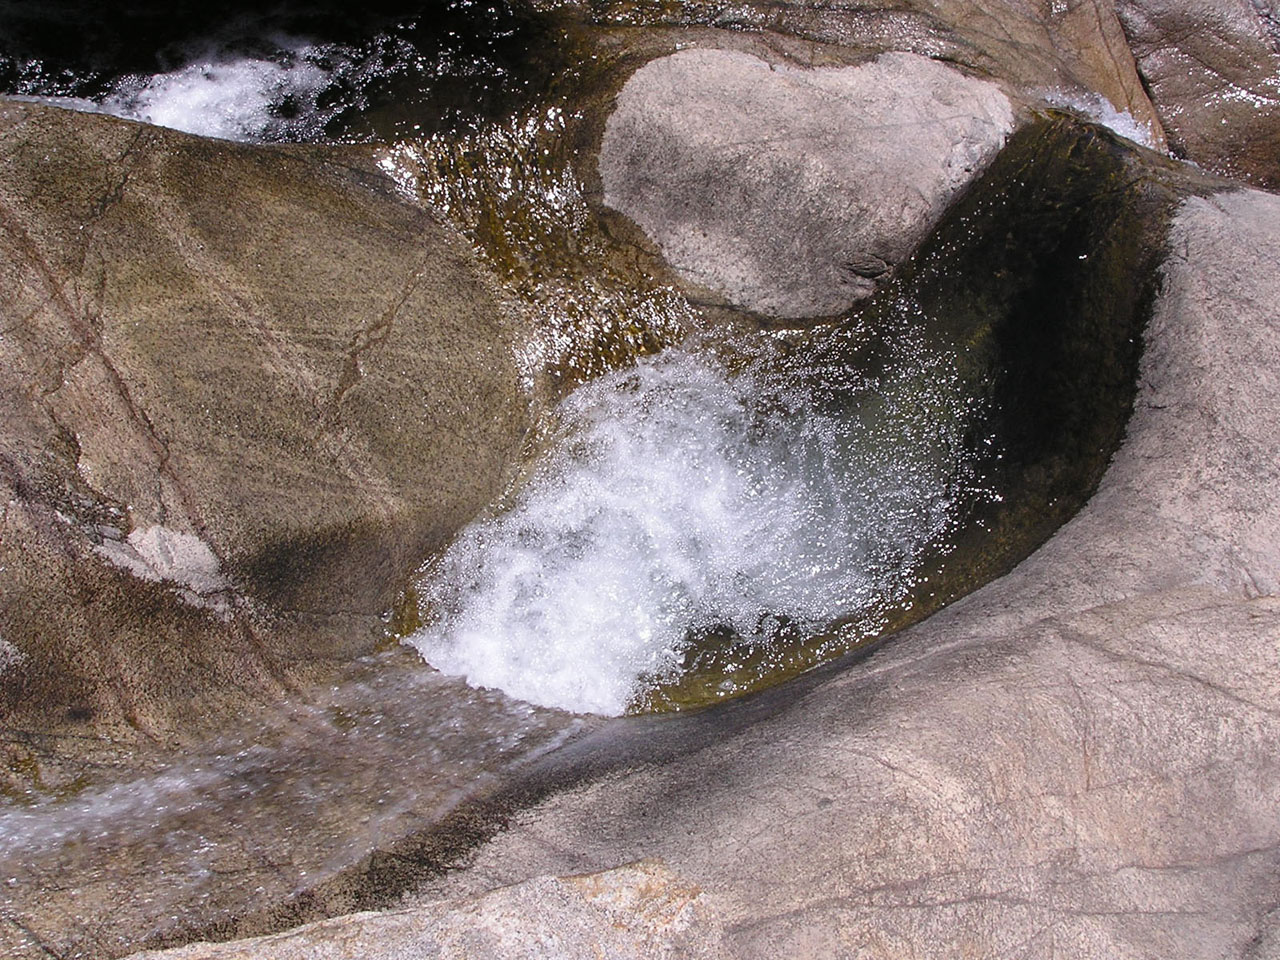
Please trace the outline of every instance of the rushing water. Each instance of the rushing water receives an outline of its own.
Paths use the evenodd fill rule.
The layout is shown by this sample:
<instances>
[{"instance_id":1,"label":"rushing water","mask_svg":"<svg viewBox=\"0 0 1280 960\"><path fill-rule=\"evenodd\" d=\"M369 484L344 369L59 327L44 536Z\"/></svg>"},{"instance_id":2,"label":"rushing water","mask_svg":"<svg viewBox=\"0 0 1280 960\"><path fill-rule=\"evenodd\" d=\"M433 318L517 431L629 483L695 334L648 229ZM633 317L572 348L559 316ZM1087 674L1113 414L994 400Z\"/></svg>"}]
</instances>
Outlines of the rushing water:
<instances>
[{"instance_id":1,"label":"rushing water","mask_svg":"<svg viewBox=\"0 0 1280 960\"><path fill-rule=\"evenodd\" d=\"M535 703L583 712L617 714L641 704L654 689L678 680L708 640L753 651L760 661L749 676L723 676L719 696L749 690L785 661L795 640L846 621L845 647L876 633L887 608L908 598L925 557L946 551L947 535L984 492L977 484L975 434L982 408L966 393L949 352L928 347L906 319L891 330L876 331L881 353L860 368L847 359L798 369L768 351L727 361L714 350L677 348L594 380L572 393L557 410L547 449L499 511L470 525L425 571L418 589L428 626L408 639L435 667ZM826 335L857 340L867 332L854 329Z\"/></svg>"},{"instance_id":2,"label":"rushing water","mask_svg":"<svg viewBox=\"0 0 1280 960\"><path fill-rule=\"evenodd\" d=\"M0 92L151 123L211 137L248 142L309 142L368 140L467 129L542 94L562 65L558 53L561 35L506 0L442 0L433 3L377 2L354 8L332 0L261 5L234 0L224 9L181 3L157 5L135 0L136 11L73 1L44 10L0 10Z\"/></svg>"},{"instance_id":3,"label":"rushing water","mask_svg":"<svg viewBox=\"0 0 1280 960\"><path fill-rule=\"evenodd\" d=\"M23 929L0 926L0 955L98 958L132 952L142 943L172 943L198 937L212 925L241 919L323 887L375 852L393 848L582 729L584 722L565 713L535 709L495 693L476 692L393 651L353 663L331 689L312 691L307 703L275 703L242 718L236 732L170 759L152 772L124 771L70 797L0 805L0 915L23 919Z\"/></svg>"},{"instance_id":4,"label":"rushing water","mask_svg":"<svg viewBox=\"0 0 1280 960\"><path fill-rule=\"evenodd\" d=\"M125 76L109 84L105 92L95 98L39 94L40 86L24 78L20 88L35 89L28 96L68 108L108 114L216 138L241 141L308 141L322 138L327 126L349 107L342 100L322 97L338 81L333 59L350 69L357 67L347 50L316 47L297 37L279 36L273 38L271 52L258 56L239 55L214 48L173 69L150 75Z\"/></svg>"},{"instance_id":5,"label":"rushing water","mask_svg":"<svg viewBox=\"0 0 1280 960\"><path fill-rule=\"evenodd\" d=\"M565 387L581 384L556 410L539 454L505 504L462 532L417 584L426 627L409 639L433 667L540 705L611 715L653 704L691 672L704 672L713 687L693 700L731 696L812 661L794 653L823 634L826 656L874 636L909 599L926 559L947 553L949 533L983 495L975 467L981 410L966 393L945 348L927 347L908 321L885 333L876 371L828 361L821 370L780 363L767 338L720 349L697 339L648 357L698 324L680 296L616 270L561 147L566 119L559 106L479 128L489 87L520 88L546 85L545 66L514 56L538 29L503 5L452 0L434 13L373 18L360 38L337 40L287 10L228 19L210 34L172 41L155 54L155 72L100 69L58 72L41 58L8 56L10 90L194 132L241 141L318 140L365 135L379 125L367 118L392 110L398 139L382 165L408 193L453 218L543 322L529 343L516 344L531 392L545 370L555 370ZM471 94L465 111L448 94L458 82Z\"/></svg>"}]
</instances>

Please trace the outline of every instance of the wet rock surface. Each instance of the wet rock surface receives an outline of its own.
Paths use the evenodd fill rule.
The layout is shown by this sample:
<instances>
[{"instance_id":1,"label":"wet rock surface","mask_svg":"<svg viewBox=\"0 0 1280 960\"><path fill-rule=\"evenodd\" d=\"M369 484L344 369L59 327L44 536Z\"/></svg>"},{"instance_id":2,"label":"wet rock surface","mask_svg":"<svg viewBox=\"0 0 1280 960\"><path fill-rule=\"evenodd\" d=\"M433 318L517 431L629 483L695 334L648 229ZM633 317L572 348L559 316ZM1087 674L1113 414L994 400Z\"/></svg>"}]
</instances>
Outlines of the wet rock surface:
<instances>
[{"instance_id":1,"label":"wet rock surface","mask_svg":"<svg viewBox=\"0 0 1280 960\"><path fill-rule=\"evenodd\" d=\"M1280 185L1280 34L1272 7L1264 0L1223 0L1219 2L1164 2L1160 0L1122 0L1116 5L1141 71L1174 151L1211 170L1273 189Z\"/></svg>"},{"instance_id":2,"label":"wet rock surface","mask_svg":"<svg viewBox=\"0 0 1280 960\"><path fill-rule=\"evenodd\" d=\"M1274 697L1280 686L1276 478L1278 204L1273 196L1245 191L1186 200L1171 232L1128 437L1089 506L1017 570L855 662L832 665L757 697L698 715L609 722L517 773L486 774L475 801L466 744L450 755L450 717L397 724L432 745L415 753L394 738L341 741L351 719L344 693L272 722L266 748L223 782L274 797L239 846L208 846L198 816L134 838L126 869L90 855L115 842L109 830L17 859L24 873L0 920L0 946L18 956L121 954L142 945L257 934L345 911L418 899L408 913L344 918L212 955L377 955L373 950L538 955L553 941L564 955L795 955L940 956L1271 957L1280 943ZM406 570L491 498L520 439L525 406L508 346L524 329L466 243L394 192L362 152L230 148L105 120L5 103L0 195L3 392L0 649L6 783L19 797L75 795L82 770L128 782L148 751L216 727L253 727L256 707L328 663L368 651ZM597 51L625 74L687 42L801 67L846 68L887 51L940 58L995 78L1022 107L1053 87L1101 96L1161 137L1157 107L1176 147L1212 170L1269 184L1268 12L1227 3L1168 9L1158 3L950 4L844 8L788 4L717 9L596 5ZM165 874L169 841L202 851L214 898L165 927L153 896L192 880ZM288 846L306 834L289 821L319 796L320 848L296 859ZM846 261L853 285L880 278L890 258L858 249ZM1111 297L1025 301L1023 312L1098 311ZM495 756L520 755L523 727L493 729ZM335 767L369 792L330 804ZM215 783L201 817L237 808ZM317 886L296 882L313 854L323 863ZM1058 251L1094 252L1080 236L1065 235ZM385 800L396 807L386 819L358 820ZM585 877L654 856L666 863ZM1087 433L1090 410L1060 397ZM1202 180L1175 192L1208 194L1223 185ZM118 884L153 870L129 900ZM529 742L555 743L561 716ZM1116 194L1145 188L1117 171ZM244 878L268 876L259 903ZM1138 250L1122 228L1107 243ZM59 873L64 853L87 869Z\"/></svg>"},{"instance_id":3,"label":"wet rock surface","mask_svg":"<svg viewBox=\"0 0 1280 960\"><path fill-rule=\"evenodd\" d=\"M366 876L398 860L391 852L506 779L512 769L590 728L591 720L534 708L426 669L416 655L394 650L346 664L325 686L263 704L241 705L234 723L223 719L216 734L179 752L138 749L113 765L93 765L61 795L0 807L0 955L78 958L118 956L135 950L281 929L309 919L361 910L375 904Z\"/></svg>"},{"instance_id":4,"label":"wet rock surface","mask_svg":"<svg viewBox=\"0 0 1280 960\"><path fill-rule=\"evenodd\" d=\"M1280 847L1272 816L1277 786L1272 699L1280 682L1277 639L1275 433L1267 413L1277 401L1274 276L1262 267L1280 252L1280 202L1265 193L1239 192L1185 199L1171 229L1127 437L1090 504L1019 568L853 663L835 664L758 696L693 716L620 720L551 755L493 809L474 808L447 828L481 842L456 871L420 885L431 841L367 870L362 883L389 903L417 885L420 906L394 916L427 956L448 956L448 939L476 929L473 903L505 904L529 933L516 939L518 949L537 950L542 930L573 927L581 909L556 895L548 875L579 875L654 856L702 894L695 929L712 940L687 945L686 956L840 955L854 944L870 957L909 957L922 942L936 955L1051 955L1169 957L1266 956ZM244 943L220 949L252 951L349 942L341 921L268 943ZM563 944L565 956L594 956L607 933ZM620 879L641 900L648 881Z\"/></svg>"},{"instance_id":5,"label":"wet rock surface","mask_svg":"<svg viewBox=\"0 0 1280 960\"><path fill-rule=\"evenodd\" d=\"M110 740L165 739L187 725L192 698L227 715L255 697L274 698L294 671L370 652L404 574L490 498L523 431L526 410L512 348L520 330L466 244L419 208L399 200L386 178L356 156L250 149L47 107L9 103L1 107L0 216L3 387L0 475L5 488L0 551L0 635L22 655L6 672L4 690L11 788L33 787L22 771L57 749L60 727L78 734L61 746L78 753L86 731L110 752ZM40 782L56 789L55 770Z\"/></svg>"},{"instance_id":6,"label":"wet rock surface","mask_svg":"<svg viewBox=\"0 0 1280 960\"><path fill-rule=\"evenodd\" d=\"M931 955L1196 957L1263 956L1274 941L1280 838L1272 812L1279 798L1274 700L1280 688L1276 468L1276 279L1266 265L1280 255L1280 200L1243 191L1187 200L1175 220L1128 437L1090 504L1020 568L902 635L854 668L799 683L737 731L660 764L562 793L529 811L435 890L447 896L509 884L536 873L576 873L653 855L702 888L725 928L724 956L830 955L911 956L926 942Z\"/></svg>"}]
</instances>

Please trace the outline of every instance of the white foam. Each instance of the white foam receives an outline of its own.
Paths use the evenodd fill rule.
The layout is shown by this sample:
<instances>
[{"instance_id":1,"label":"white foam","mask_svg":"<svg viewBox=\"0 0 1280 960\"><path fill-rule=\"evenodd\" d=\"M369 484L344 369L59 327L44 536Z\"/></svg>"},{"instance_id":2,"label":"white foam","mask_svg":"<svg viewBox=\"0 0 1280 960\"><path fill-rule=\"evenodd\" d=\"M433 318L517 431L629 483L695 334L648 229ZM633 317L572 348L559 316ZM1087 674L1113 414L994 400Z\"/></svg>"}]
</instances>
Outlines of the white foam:
<instances>
[{"instance_id":1,"label":"white foam","mask_svg":"<svg viewBox=\"0 0 1280 960\"><path fill-rule=\"evenodd\" d=\"M778 616L816 628L877 599L904 596L922 552L948 529L966 473L963 436L969 411L947 357L923 357L913 347L879 380L863 382L845 368L830 374L847 382L814 381L809 372L770 374L765 363L732 375L711 356L674 351L586 384L562 405L555 442L503 512L469 526L428 571L421 586L431 623L408 640L438 669L538 704L601 714L620 714L647 684L678 673L690 632L726 625L745 638L767 639ZM821 396L842 392L862 400L838 414Z\"/></svg>"},{"instance_id":2,"label":"white foam","mask_svg":"<svg viewBox=\"0 0 1280 960\"><path fill-rule=\"evenodd\" d=\"M1044 99L1049 104L1077 111L1096 123L1106 127L1115 133L1150 149L1158 149L1153 132L1150 126L1137 120L1130 112L1117 110L1105 97L1095 93L1071 92L1056 90L1047 94Z\"/></svg>"},{"instance_id":3,"label":"white foam","mask_svg":"<svg viewBox=\"0 0 1280 960\"><path fill-rule=\"evenodd\" d=\"M247 58L223 63L200 63L150 77L136 88L123 90L106 99L100 107L105 112L205 136L231 140L279 139L273 132L288 124L271 109L288 97L298 102L302 112L311 115L311 122L321 124L316 114L316 96L330 80L330 75L319 67L302 60L285 64Z\"/></svg>"},{"instance_id":4,"label":"white foam","mask_svg":"<svg viewBox=\"0 0 1280 960\"><path fill-rule=\"evenodd\" d=\"M271 59L213 53L168 72L128 77L118 83L113 91L98 101L66 97L47 97L38 99L73 109L109 114L219 139L250 142L318 139L338 108L322 108L318 97L334 80L333 67L320 65L337 59L341 51L333 47L313 47L296 38L274 37L279 52Z\"/></svg>"}]
</instances>

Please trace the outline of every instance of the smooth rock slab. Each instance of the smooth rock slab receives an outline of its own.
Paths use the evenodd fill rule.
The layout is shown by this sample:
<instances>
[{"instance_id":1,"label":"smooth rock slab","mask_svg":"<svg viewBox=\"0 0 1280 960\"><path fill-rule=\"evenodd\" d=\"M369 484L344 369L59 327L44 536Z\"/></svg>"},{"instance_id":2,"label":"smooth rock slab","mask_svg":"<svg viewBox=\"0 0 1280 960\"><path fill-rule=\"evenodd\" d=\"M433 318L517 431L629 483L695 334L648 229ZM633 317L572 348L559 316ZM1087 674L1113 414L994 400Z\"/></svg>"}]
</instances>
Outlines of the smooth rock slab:
<instances>
[{"instance_id":1,"label":"smooth rock slab","mask_svg":"<svg viewBox=\"0 0 1280 960\"><path fill-rule=\"evenodd\" d=\"M1 781L18 790L57 788L47 754L78 756L94 745L181 733L197 718L238 717L246 699L278 697L277 680L367 652L383 635L382 619L409 572L489 500L515 454L529 411L514 351L528 329L499 299L496 283L460 236L399 195L366 151L244 146L47 106L0 101L0 635L24 655L0 681ZM50 736L65 727L70 738L53 750Z\"/></svg>"},{"instance_id":2,"label":"smooth rock slab","mask_svg":"<svg viewBox=\"0 0 1280 960\"><path fill-rule=\"evenodd\" d=\"M135 953L133 960L362 960L407 960L411 958L490 958L494 960L577 960L644 960L719 955L720 931L701 899L701 891L656 862L642 862L598 874L564 878L542 877L473 898L384 913L361 913L319 922L283 934L224 944L201 943L168 951Z\"/></svg>"},{"instance_id":3,"label":"smooth rock slab","mask_svg":"<svg viewBox=\"0 0 1280 960\"><path fill-rule=\"evenodd\" d=\"M648 63L626 83L607 124L599 161L605 203L636 221L681 276L750 310L783 319L837 314L875 290L877 281L906 256L936 222L950 199L996 154L1013 124L1012 104L996 86L915 54L887 53L861 66L810 70L769 63L748 54L722 50L688 50Z\"/></svg>"}]
</instances>

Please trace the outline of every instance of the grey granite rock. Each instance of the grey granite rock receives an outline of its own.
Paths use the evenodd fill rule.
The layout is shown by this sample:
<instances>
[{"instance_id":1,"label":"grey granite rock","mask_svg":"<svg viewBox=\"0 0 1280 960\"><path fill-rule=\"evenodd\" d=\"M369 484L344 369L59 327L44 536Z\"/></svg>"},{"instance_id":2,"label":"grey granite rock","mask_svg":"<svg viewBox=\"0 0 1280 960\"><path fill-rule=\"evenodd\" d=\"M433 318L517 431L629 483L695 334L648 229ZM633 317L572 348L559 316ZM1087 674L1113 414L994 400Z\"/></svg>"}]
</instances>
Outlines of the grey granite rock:
<instances>
[{"instance_id":1,"label":"grey granite rock","mask_svg":"<svg viewBox=\"0 0 1280 960\"><path fill-rule=\"evenodd\" d=\"M315 923L282 934L225 944L201 943L168 951L135 953L133 960L385 960L491 958L495 960L652 960L718 956L722 947L718 922L707 910L700 891L657 862L642 862L591 875L559 878L540 877L475 897L386 913L361 913Z\"/></svg>"},{"instance_id":2,"label":"grey granite rock","mask_svg":"<svg viewBox=\"0 0 1280 960\"><path fill-rule=\"evenodd\" d=\"M876 290L875 279L906 257L942 213L948 200L993 157L1013 125L1012 105L996 86L915 54L892 53L860 66L806 70L726 50L688 50L648 63L626 83L606 127L599 163L605 202L639 224L683 278L726 297L733 304L774 317L793 318L835 314Z\"/></svg>"},{"instance_id":3,"label":"grey granite rock","mask_svg":"<svg viewBox=\"0 0 1280 960\"><path fill-rule=\"evenodd\" d=\"M1271 188L1280 187L1280 29L1270 6L1259 0L1119 0L1116 5L1141 71L1174 150L1210 170Z\"/></svg>"}]
</instances>

